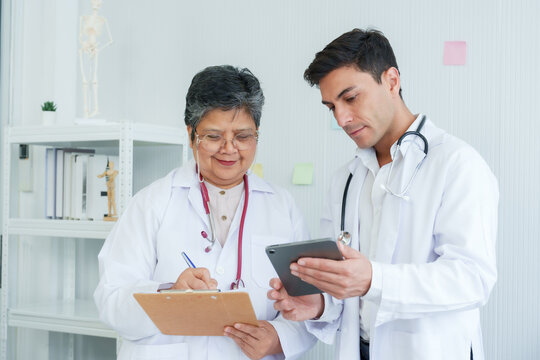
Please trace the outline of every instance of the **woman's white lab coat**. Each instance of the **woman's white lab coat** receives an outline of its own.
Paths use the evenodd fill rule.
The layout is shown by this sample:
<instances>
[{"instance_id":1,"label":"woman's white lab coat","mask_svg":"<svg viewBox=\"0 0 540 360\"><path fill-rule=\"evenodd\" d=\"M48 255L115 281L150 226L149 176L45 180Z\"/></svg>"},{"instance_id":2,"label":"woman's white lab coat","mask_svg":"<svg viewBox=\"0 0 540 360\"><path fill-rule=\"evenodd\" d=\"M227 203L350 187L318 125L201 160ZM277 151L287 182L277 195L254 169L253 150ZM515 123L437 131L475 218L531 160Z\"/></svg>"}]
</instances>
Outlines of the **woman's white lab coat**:
<instances>
[{"instance_id":1,"label":"woman's white lab coat","mask_svg":"<svg viewBox=\"0 0 540 360\"><path fill-rule=\"evenodd\" d=\"M223 336L210 337L169 336L162 335L131 295L140 292L156 292L160 284L174 281L187 267L180 253L185 251L197 267L205 267L218 282L218 289L228 290L232 281L236 278L238 233L240 219L244 200L243 196L232 223L227 240L223 248L217 241L212 251L206 254L204 250L209 243L200 235L203 230L210 234L208 218L205 212L193 161L187 165L174 171L136 194L106 240L99 255L100 281L94 295L101 320L118 332L123 339L118 359L248 359L232 339ZM308 232L302 217L290 195L282 189L277 188L252 174L248 178L250 194L243 239L242 276L258 319L270 321L278 333L282 347L287 359L295 358L311 347L316 341L315 337L307 332L303 323L290 322L279 316L265 293L270 289L269 280L276 275L264 251L267 245L308 239ZM282 355L265 357L265 359L281 359Z\"/></svg>"},{"instance_id":2,"label":"woman's white lab coat","mask_svg":"<svg viewBox=\"0 0 540 360\"><path fill-rule=\"evenodd\" d=\"M408 202L386 193L383 205L376 254L372 260L374 277L381 276L382 282L380 302L373 304L376 314L371 324L370 345L371 360L429 360L468 360L472 349L475 360L484 360L479 314L479 308L486 303L497 276L496 268L495 245L497 227L498 187L496 180L485 162L473 148L437 128L429 120L422 131L429 142L429 152L410 188ZM367 170L359 158L355 158L335 175L331 183L329 201L321 221L323 235L337 237L340 231L341 205L344 186L349 174L354 173L349 192L346 213L346 229L352 233L352 247L358 249L359 209L360 192ZM327 296L326 313L334 313L323 322L308 321L307 328L325 342L330 342L337 331L338 351L336 358L350 360L359 359L359 298L350 298L342 302ZM411 177L417 165L424 157L421 140L408 136L396 157L390 185L392 189L403 189Z\"/></svg>"}]
</instances>

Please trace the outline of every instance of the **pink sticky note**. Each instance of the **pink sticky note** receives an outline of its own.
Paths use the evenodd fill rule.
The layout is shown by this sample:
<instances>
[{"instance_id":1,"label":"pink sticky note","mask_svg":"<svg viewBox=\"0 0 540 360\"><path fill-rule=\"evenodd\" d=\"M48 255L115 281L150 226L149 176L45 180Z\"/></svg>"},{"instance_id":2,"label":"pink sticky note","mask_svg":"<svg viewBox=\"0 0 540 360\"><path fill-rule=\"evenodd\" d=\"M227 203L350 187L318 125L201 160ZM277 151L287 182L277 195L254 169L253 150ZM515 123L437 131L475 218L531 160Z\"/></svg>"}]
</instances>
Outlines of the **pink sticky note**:
<instances>
[{"instance_id":1,"label":"pink sticky note","mask_svg":"<svg viewBox=\"0 0 540 360\"><path fill-rule=\"evenodd\" d=\"M443 61L444 65L466 65L466 41L445 41L444 46L444 59Z\"/></svg>"}]
</instances>

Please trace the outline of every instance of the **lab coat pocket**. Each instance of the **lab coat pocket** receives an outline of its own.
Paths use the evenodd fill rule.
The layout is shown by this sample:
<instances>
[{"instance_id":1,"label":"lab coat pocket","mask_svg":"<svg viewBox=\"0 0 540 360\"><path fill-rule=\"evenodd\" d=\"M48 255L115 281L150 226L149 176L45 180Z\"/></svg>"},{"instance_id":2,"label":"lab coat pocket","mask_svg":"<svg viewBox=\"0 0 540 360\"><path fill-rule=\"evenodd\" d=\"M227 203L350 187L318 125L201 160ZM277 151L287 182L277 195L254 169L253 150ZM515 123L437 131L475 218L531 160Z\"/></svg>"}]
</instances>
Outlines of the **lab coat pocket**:
<instances>
[{"instance_id":1,"label":"lab coat pocket","mask_svg":"<svg viewBox=\"0 0 540 360\"><path fill-rule=\"evenodd\" d=\"M141 345L133 343L124 343L118 356L118 360L138 360L161 359L165 360L180 359L188 359L189 354L188 349L188 343L161 344L157 345Z\"/></svg>"},{"instance_id":2,"label":"lab coat pocket","mask_svg":"<svg viewBox=\"0 0 540 360\"><path fill-rule=\"evenodd\" d=\"M382 358L389 358L397 360L407 360L411 359L420 360L431 360L437 358L441 358L440 350L441 350L439 337L435 334L424 332L393 331L390 335L391 342L388 343L392 345L384 348L391 353L380 357Z\"/></svg>"},{"instance_id":3,"label":"lab coat pocket","mask_svg":"<svg viewBox=\"0 0 540 360\"><path fill-rule=\"evenodd\" d=\"M252 236L251 251L252 260L251 264L252 270L252 276L255 282L259 287L270 288L269 282L271 278L278 277L265 251L265 248L270 245L285 243L289 240L288 239L274 236Z\"/></svg>"}]
</instances>

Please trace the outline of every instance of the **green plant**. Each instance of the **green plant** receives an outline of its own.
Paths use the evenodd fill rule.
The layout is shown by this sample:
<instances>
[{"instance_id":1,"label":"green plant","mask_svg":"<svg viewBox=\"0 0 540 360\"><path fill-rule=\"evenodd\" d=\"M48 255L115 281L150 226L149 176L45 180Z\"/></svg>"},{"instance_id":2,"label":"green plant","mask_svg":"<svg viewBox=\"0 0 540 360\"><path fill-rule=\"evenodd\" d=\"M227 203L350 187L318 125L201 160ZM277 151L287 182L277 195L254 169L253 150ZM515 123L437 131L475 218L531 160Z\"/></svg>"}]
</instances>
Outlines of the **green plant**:
<instances>
[{"instance_id":1,"label":"green plant","mask_svg":"<svg viewBox=\"0 0 540 360\"><path fill-rule=\"evenodd\" d=\"M56 103L55 105L53 101L45 101L41 106L42 111L56 111Z\"/></svg>"}]
</instances>

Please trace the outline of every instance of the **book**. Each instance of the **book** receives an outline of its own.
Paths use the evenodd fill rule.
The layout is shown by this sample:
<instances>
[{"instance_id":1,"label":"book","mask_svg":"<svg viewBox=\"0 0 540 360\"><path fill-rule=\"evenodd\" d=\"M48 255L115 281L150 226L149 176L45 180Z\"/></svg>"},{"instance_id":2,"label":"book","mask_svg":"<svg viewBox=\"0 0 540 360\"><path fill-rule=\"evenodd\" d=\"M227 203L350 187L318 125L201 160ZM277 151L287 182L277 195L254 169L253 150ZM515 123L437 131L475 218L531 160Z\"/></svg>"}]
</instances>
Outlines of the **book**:
<instances>
[{"instance_id":1,"label":"book","mask_svg":"<svg viewBox=\"0 0 540 360\"><path fill-rule=\"evenodd\" d=\"M86 192L87 170L87 165L89 154L72 153L71 158L71 218L77 220L86 220Z\"/></svg>"},{"instance_id":2,"label":"book","mask_svg":"<svg viewBox=\"0 0 540 360\"><path fill-rule=\"evenodd\" d=\"M74 219L74 209L72 209L72 155L77 154L94 154L96 150L92 149L68 148L62 148L63 154L63 194L62 219Z\"/></svg>"}]
</instances>

